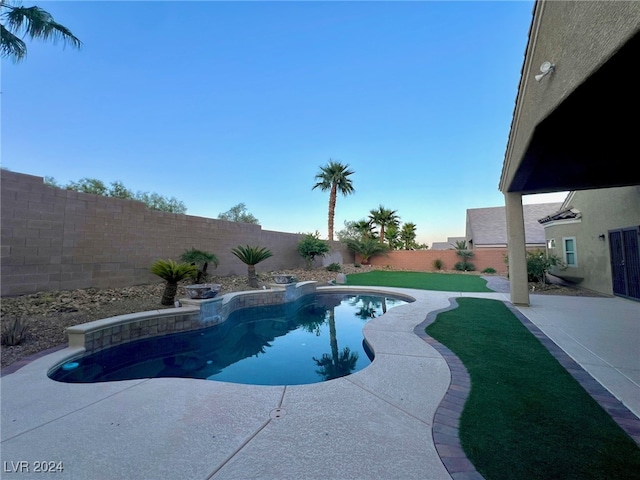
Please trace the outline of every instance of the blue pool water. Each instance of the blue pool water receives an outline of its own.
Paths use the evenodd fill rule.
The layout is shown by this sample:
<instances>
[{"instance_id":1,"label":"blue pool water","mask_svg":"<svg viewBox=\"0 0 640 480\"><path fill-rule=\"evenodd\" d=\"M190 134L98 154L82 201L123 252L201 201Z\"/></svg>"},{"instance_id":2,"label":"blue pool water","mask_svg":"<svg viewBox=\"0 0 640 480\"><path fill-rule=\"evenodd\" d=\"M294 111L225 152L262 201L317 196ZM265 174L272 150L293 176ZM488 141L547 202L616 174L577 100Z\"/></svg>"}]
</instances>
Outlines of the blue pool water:
<instances>
[{"instance_id":1,"label":"blue pool water","mask_svg":"<svg viewBox=\"0 0 640 480\"><path fill-rule=\"evenodd\" d=\"M222 324L200 330L144 339L114 347L74 360L77 365L62 365L49 376L55 380L74 383L86 383L133 379L164 377L197 378L246 384L269 385L291 385L315 383L355 373L371 363L373 356L363 339L362 328L367 321L406 301L388 296L364 294L317 294L303 297L295 302L272 306L251 308L236 311Z\"/></svg>"}]
</instances>

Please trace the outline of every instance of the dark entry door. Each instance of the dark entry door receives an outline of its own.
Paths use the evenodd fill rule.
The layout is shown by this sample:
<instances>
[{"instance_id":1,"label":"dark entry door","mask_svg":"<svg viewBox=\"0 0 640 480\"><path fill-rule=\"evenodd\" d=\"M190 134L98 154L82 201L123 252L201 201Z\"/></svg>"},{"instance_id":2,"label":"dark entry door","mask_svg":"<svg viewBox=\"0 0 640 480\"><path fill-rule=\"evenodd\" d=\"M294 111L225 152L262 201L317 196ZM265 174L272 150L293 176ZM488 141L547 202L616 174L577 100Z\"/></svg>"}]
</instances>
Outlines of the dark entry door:
<instances>
[{"instance_id":1,"label":"dark entry door","mask_svg":"<svg viewBox=\"0 0 640 480\"><path fill-rule=\"evenodd\" d=\"M614 294L637 300L640 300L640 244L639 240L640 232L640 227L632 227L623 229L609 231L610 256L612 269L613 285Z\"/></svg>"}]
</instances>

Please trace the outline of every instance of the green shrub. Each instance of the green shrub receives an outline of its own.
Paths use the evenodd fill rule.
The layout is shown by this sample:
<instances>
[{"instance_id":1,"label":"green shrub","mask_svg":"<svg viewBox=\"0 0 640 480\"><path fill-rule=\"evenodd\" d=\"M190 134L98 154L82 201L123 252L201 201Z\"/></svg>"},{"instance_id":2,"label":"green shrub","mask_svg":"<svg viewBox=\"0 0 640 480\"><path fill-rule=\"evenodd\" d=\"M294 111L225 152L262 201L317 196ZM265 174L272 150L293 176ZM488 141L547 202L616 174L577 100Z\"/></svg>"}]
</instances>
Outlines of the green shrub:
<instances>
[{"instance_id":1,"label":"green shrub","mask_svg":"<svg viewBox=\"0 0 640 480\"><path fill-rule=\"evenodd\" d=\"M541 249L526 251L526 257L528 282L533 282L546 283L546 274L552 266L559 266L562 268L563 264L560 258L554 255L547 254ZM509 260L507 255L504 255L504 261L507 266L509 265Z\"/></svg>"},{"instance_id":2,"label":"green shrub","mask_svg":"<svg viewBox=\"0 0 640 480\"><path fill-rule=\"evenodd\" d=\"M454 265L454 269L457 271L475 271L475 267L472 263L464 261L460 261L462 262L458 262Z\"/></svg>"},{"instance_id":3,"label":"green shrub","mask_svg":"<svg viewBox=\"0 0 640 480\"><path fill-rule=\"evenodd\" d=\"M488 267L483 270L482 269L482 273L487 274L494 274L498 272L492 267Z\"/></svg>"},{"instance_id":4,"label":"green shrub","mask_svg":"<svg viewBox=\"0 0 640 480\"><path fill-rule=\"evenodd\" d=\"M300 242L297 248L299 253L305 260L307 269L311 269L311 268L316 257L324 255L329 252L329 247L328 242L320 239L318 230L314 233L307 233Z\"/></svg>"},{"instance_id":5,"label":"green shrub","mask_svg":"<svg viewBox=\"0 0 640 480\"><path fill-rule=\"evenodd\" d=\"M542 249L536 249L538 250L527 251L526 257L527 267L528 281L533 282L546 283L546 274L551 267L559 264L560 262L559 258L554 255L547 255Z\"/></svg>"},{"instance_id":6,"label":"green shrub","mask_svg":"<svg viewBox=\"0 0 640 480\"><path fill-rule=\"evenodd\" d=\"M28 323L22 321L21 317L14 317L16 318L9 319L4 322L0 340L2 345L11 346L19 345L25 338L29 327Z\"/></svg>"},{"instance_id":7,"label":"green shrub","mask_svg":"<svg viewBox=\"0 0 640 480\"><path fill-rule=\"evenodd\" d=\"M438 258L434 260L433 259L432 265L435 270L442 270L444 266L442 259Z\"/></svg>"},{"instance_id":8,"label":"green shrub","mask_svg":"<svg viewBox=\"0 0 640 480\"><path fill-rule=\"evenodd\" d=\"M326 270L332 272L339 272L341 271L341 267L340 264L336 263L332 263L326 267Z\"/></svg>"}]
</instances>

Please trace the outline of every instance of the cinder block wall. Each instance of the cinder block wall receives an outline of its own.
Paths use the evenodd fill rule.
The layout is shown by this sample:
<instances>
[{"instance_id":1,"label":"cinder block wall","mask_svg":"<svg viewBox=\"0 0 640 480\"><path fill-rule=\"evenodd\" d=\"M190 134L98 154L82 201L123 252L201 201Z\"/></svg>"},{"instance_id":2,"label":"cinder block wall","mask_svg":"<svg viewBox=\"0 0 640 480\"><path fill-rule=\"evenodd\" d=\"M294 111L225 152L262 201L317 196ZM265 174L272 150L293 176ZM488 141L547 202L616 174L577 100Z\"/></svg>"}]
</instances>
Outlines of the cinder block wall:
<instances>
[{"instance_id":1,"label":"cinder block wall","mask_svg":"<svg viewBox=\"0 0 640 480\"><path fill-rule=\"evenodd\" d=\"M215 253L220 261L218 268L209 272L221 275L246 274L246 266L231 253L231 248L246 244L267 247L274 253L273 257L257 265L258 272L304 267L304 261L296 249L302 235L262 230L261 226L150 210L140 202L93 195L51 187L44 184L43 178L2 170L0 174L1 182L1 249L1 296L8 296L45 291L95 287L99 288L128 286L160 281L148 271L150 266L157 258L177 260L183 251L192 247ZM353 256L340 242L331 242L332 259L342 258L345 263L353 262Z\"/></svg>"},{"instance_id":2,"label":"cinder block wall","mask_svg":"<svg viewBox=\"0 0 640 480\"><path fill-rule=\"evenodd\" d=\"M388 255L382 255L376 256L370 259L370 264L376 266L384 267L388 266L392 268L413 271L435 271L433 264L434 260L439 259L443 261L443 270L454 270L454 265L462 260L457 256L455 250L420 250L418 251L397 251L389 252ZM508 268L503 259L507 252L506 248L488 248L486 249L473 249L474 257L467 260L474 265L477 272L480 272L486 268L491 267L501 274L507 274Z\"/></svg>"}]
</instances>

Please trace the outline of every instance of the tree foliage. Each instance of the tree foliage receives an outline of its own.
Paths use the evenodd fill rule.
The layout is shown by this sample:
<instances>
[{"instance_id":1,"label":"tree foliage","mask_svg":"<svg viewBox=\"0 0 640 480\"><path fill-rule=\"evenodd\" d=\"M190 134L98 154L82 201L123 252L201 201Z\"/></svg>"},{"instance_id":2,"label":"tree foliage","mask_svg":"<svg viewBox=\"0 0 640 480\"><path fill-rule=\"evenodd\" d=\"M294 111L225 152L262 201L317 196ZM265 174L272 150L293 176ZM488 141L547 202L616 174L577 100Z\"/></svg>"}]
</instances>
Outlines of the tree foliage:
<instances>
[{"instance_id":1,"label":"tree foliage","mask_svg":"<svg viewBox=\"0 0 640 480\"><path fill-rule=\"evenodd\" d=\"M526 257L528 280L530 282L537 282L542 284L546 283L546 274L553 266L562 265L560 258L551 254L547 254L541 249L526 251Z\"/></svg>"},{"instance_id":2,"label":"tree foliage","mask_svg":"<svg viewBox=\"0 0 640 480\"><path fill-rule=\"evenodd\" d=\"M381 243L385 241L385 230L388 226L393 225L399 225L399 217L396 210L388 209L381 205L376 209L370 210L369 218L371 223L380 226L379 234Z\"/></svg>"},{"instance_id":3,"label":"tree foliage","mask_svg":"<svg viewBox=\"0 0 640 480\"><path fill-rule=\"evenodd\" d=\"M77 48L81 47L82 43L68 28L56 22L51 14L37 6L25 7L18 4L10 4L5 0L0 0L0 50L3 58L11 58L16 64L26 58L27 46L23 39L51 41L55 44L59 41Z\"/></svg>"},{"instance_id":4,"label":"tree foliage","mask_svg":"<svg viewBox=\"0 0 640 480\"><path fill-rule=\"evenodd\" d=\"M473 251L467 249L467 243L464 239L463 241L457 241L455 247L456 253L462 260L454 265L454 269L460 271L474 271L475 267L473 263L469 262L469 259L473 258L475 255Z\"/></svg>"},{"instance_id":5,"label":"tree foliage","mask_svg":"<svg viewBox=\"0 0 640 480\"><path fill-rule=\"evenodd\" d=\"M299 253L306 260L306 269L311 269L311 268L316 257L324 255L329 252L329 246L327 242L320 239L320 235L318 231L314 233L307 233L299 243L297 248Z\"/></svg>"},{"instance_id":6,"label":"tree foliage","mask_svg":"<svg viewBox=\"0 0 640 480\"><path fill-rule=\"evenodd\" d=\"M122 182L118 181L113 182L108 186L100 180L93 178L82 178L76 182L71 181L66 185L61 185L52 177L44 177L45 184L55 187L92 194L124 199L141 201L150 209L172 213L182 214L186 213L187 208L183 202L178 200L174 197L169 198L153 192L140 192L134 193L125 186Z\"/></svg>"},{"instance_id":7,"label":"tree foliage","mask_svg":"<svg viewBox=\"0 0 640 480\"><path fill-rule=\"evenodd\" d=\"M408 223L403 224L400 233L400 239L402 243L405 250L416 249L417 245L416 240L416 234L417 224L410 222L406 222Z\"/></svg>"},{"instance_id":8,"label":"tree foliage","mask_svg":"<svg viewBox=\"0 0 640 480\"><path fill-rule=\"evenodd\" d=\"M259 220L257 218L247 211L246 205L244 203L240 203L230 208L228 211L219 214L218 219L235 222L247 223L252 224L259 224Z\"/></svg>"},{"instance_id":9,"label":"tree foliage","mask_svg":"<svg viewBox=\"0 0 640 480\"><path fill-rule=\"evenodd\" d=\"M364 239L348 240L346 243L349 249L360 256L362 263L367 264L370 258L376 255L385 254L390 249L387 245L380 242L379 240L370 238L362 238Z\"/></svg>"},{"instance_id":10,"label":"tree foliage","mask_svg":"<svg viewBox=\"0 0 640 480\"><path fill-rule=\"evenodd\" d=\"M337 162L330 159L328 165L320 167L320 171L316 174L315 178L316 182L312 189L320 188L323 191L330 191L328 214L328 239L333 242L334 232L334 227L335 209L338 192L345 196L355 192L352 180L348 177L356 172L350 170L348 165Z\"/></svg>"},{"instance_id":11,"label":"tree foliage","mask_svg":"<svg viewBox=\"0 0 640 480\"><path fill-rule=\"evenodd\" d=\"M181 256L181 261L198 267L197 275L194 278L194 283L197 284L203 283L206 278L209 263L213 264L215 269L220 262L215 254L193 248L186 250Z\"/></svg>"}]
</instances>

